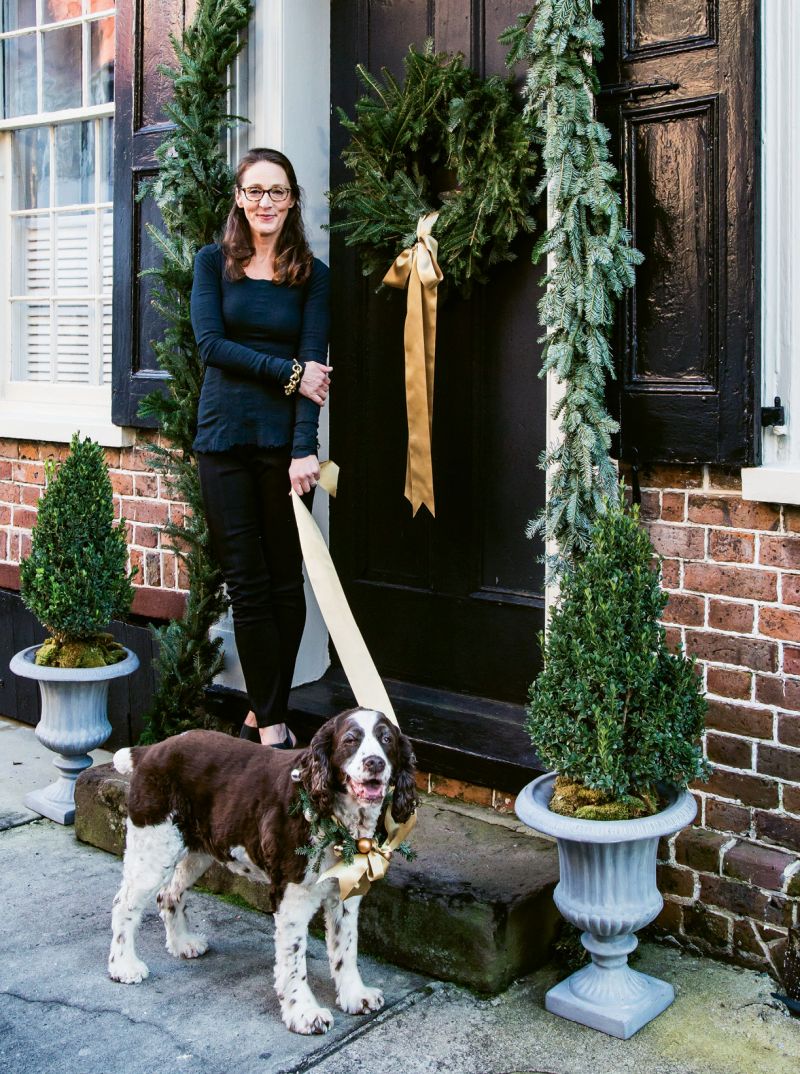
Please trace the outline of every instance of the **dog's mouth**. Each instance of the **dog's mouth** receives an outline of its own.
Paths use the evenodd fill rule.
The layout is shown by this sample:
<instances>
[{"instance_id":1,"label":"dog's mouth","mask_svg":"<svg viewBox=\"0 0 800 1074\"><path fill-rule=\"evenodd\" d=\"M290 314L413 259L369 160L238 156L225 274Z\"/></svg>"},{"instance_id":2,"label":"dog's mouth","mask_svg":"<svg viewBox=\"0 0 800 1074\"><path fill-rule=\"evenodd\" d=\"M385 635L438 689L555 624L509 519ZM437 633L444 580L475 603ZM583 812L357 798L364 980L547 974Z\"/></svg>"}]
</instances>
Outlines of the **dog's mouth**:
<instances>
[{"instance_id":1,"label":"dog's mouth","mask_svg":"<svg viewBox=\"0 0 800 1074\"><path fill-rule=\"evenodd\" d=\"M359 800L374 802L382 799L386 792L386 786L383 780L379 779L374 779L362 781L358 781L353 778L348 776L348 783L352 794Z\"/></svg>"}]
</instances>

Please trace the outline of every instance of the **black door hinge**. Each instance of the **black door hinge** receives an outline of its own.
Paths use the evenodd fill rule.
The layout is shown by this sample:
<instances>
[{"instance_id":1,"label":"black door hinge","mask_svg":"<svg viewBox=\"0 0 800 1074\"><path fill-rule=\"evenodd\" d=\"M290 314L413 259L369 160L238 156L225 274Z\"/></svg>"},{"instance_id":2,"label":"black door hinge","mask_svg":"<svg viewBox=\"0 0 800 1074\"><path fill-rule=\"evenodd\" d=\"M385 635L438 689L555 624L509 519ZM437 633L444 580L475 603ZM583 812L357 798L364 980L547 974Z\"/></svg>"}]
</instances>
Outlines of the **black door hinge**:
<instances>
[{"instance_id":1,"label":"black door hinge","mask_svg":"<svg viewBox=\"0 0 800 1074\"><path fill-rule=\"evenodd\" d=\"M774 406L761 406L761 424L762 428L774 426L782 426L786 424L785 413L785 408L781 401L780 396L774 397Z\"/></svg>"}]
</instances>

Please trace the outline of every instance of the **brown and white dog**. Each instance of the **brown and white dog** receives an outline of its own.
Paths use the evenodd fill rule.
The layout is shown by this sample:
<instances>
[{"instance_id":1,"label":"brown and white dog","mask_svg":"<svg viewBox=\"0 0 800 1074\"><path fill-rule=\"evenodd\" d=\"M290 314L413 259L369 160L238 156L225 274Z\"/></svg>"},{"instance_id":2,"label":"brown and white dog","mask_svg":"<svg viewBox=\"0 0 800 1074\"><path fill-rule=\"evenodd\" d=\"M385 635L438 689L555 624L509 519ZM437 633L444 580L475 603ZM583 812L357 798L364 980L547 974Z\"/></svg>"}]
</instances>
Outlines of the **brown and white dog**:
<instances>
[{"instance_id":1,"label":"brown and white dog","mask_svg":"<svg viewBox=\"0 0 800 1074\"><path fill-rule=\"evenodd\" d=\"M134 939L145 906L155 896L166 931L166 949L176 957L195 958L207 951L207 939L189 929L185 909L185 892L215 860L234 872L269 881L275 898L275 985L285 1026L301 1034L324 1033L334 1024L331 1012L318 1004L307 983L306 964L307 927L316 910L324 904L328 952L339 1008L354 1015L382 1008L382 991L364 986L357 968L357 919L360 897L341 900L336 879L316 883L320 874L337 860L329 847L317 871L295 850L311 841L309 823L301 812L290 812L299 776L319 817L334 814L356 840L375 836L386 791L393 785L392 816L401 824L411 816L417 804L413 753L409 740L380 712L355 708L328 721L315 735L308 750L280 751L210 731L190 731L152 746L125 748L113 755L116 770L131 775L123 883L113 903L109 975L122 983L137 983L148 975L148 968L136 955Z\"/></svg>"}]
</instances>

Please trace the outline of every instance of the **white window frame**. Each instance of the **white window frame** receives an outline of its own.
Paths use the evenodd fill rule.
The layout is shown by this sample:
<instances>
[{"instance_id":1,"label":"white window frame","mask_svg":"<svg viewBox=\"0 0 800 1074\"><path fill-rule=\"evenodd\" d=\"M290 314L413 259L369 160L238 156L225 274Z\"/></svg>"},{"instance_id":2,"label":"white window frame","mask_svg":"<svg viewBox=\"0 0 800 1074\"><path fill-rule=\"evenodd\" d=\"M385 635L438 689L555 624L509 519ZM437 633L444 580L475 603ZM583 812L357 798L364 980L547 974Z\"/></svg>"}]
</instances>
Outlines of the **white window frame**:
<instances>
[{"instance_id":1,"label":"white window frame","mask_svg":"<svg viewBox=\"0 0 800 1074\"><path fill-rule=\"evenodd\" d=\"M0 248L5 256L0 256L0 334L3 344L0 354L0 437L55 442L68 442L77 430L107 446L126 446L134 442L136 431L113 425L111 421L111 385L50 384L39 382L12 381L11 374L10 322L11 318L11 280L10 263L13 256L11 222L11 189L12 183L11 132L23 129L114 116L115 109L112 103L0 119ZM82 16L60 21L53 26L87 25L116 14L116 7L90 14L86 2ZM90 60L84 47L82 78L85 92L88 85Z\"/></svg>"},{"instance_id":2,"label":"white window frame","mask_svg":"<svg viewBox=\"0 0 800 1074\"><path fill-rule=\"evenodd\" d=\"M800 505L800 276L800 134L796 118L800 102L800 71L797 60L800 53L800 7L795 0L770 0L762 6L762 16L761 235L761 360L762 368L761 395L756 404L770 406L778 395L785 409L786 423L782 426L762 430L762 466L742 469L743 499Z\"/></svg>"}]
</instances>

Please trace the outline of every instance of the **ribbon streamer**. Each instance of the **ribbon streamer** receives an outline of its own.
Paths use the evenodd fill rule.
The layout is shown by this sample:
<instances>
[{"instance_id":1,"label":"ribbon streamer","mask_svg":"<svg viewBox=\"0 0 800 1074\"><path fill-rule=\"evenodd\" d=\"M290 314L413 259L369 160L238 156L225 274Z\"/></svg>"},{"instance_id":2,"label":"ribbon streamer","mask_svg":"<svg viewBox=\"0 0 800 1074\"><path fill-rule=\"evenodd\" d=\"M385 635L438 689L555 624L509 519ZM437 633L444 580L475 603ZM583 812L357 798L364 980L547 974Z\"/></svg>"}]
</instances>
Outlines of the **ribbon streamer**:
<instances>
[{"instance_id":1,"label":"ribbon streamer","mask_svg":"<svg viewBox=\"0 0 800 1074\"><path fill-rule=\"evenodd\" d=\"M438 212L432 212L420 218L417 227L417 241L413 246L400 253L382 280L384 284L401 289L407 288L407 309L404 332L406 399L409 432L405 492L405 496L411 503L414 516L423 503L435 517L431 450L437 303L437 287L444 277L437 262L438 244L431 231L438 218Z\"/></svg>"},{"instance_id":2,"label":"ribbon streamer","mask_svg":"<svg viewBox=\"0 0 800 1074\"><path fill-rule=\"evenodd\" d=\"M293 489L291 495L304 560L311 585L343 668L359 706L382 712L394 725L399 725L388 695L353 616L325 542L313 517ZM385 810L384 823L388 839L379 847L374 847L368 854L356 853L350 865L341 860L320 876L318 882L335 877L339 880L341 896L345 898L366 894L372 882L385 876L393 850L405 839L416 823L416 813L405 824L399 825L392 819L390 806ZM339 470L335 463L329 461L321 464L319 485L335 497Z\"/></svg>"}]
</instances>

